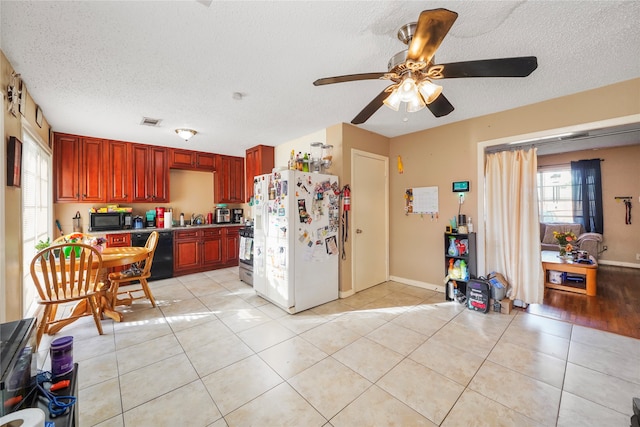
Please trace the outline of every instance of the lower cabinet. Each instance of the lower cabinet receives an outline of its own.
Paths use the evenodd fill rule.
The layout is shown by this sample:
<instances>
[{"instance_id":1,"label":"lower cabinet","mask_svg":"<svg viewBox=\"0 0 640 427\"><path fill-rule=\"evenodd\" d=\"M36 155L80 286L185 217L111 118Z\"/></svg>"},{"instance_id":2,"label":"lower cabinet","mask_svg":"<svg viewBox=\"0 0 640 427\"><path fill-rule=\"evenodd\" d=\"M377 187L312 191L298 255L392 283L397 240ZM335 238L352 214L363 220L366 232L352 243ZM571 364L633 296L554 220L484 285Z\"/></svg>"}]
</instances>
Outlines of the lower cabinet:
<instances>
[{"instance_id":1,"label":"lower cabinet","mask_svg":"<svg viewBox=\"0 0 640 427\"><path fill-rule=\"evenodd\" d=\"M107 247L127 247L131 246L131 233L113 233L111 234L107 234L106 237L107 242L106 243Z\"/></svg>"},{"instance_id":2,"label":"lower cabinet","mask_svg":"<svg viewBox=\"0 0 640 427\"><path fill-rule=\"evenodd\" d=\"M239 227L215 227L213 228L197 228L182 230L174 231L174 275L176 276L238 265Z\"/></svg>"}]
</instances>

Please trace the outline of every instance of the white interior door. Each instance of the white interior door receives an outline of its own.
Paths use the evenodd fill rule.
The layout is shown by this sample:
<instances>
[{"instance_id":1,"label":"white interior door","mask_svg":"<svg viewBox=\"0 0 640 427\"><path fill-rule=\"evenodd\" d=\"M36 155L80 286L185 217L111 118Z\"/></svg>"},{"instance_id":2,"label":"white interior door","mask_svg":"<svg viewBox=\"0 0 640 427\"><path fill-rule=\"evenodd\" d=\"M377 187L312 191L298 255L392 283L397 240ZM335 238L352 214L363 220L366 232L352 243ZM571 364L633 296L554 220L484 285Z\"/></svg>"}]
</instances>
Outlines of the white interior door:
<instances>
[{"instance_id":1,"label":"white interior door","mask_svg":"<svg viewBox=\"0 0 640 427\"><path fill-rule=\"evenodd\" d=\"M388 280L389 247L388 214L389 189L388 176L388 157L378 155L358 150L352 150L352 183L351 187L352 219L351 235L353 252L352 265L352 278L354 290L358 292Z\"/></svg>"}]
</instances>

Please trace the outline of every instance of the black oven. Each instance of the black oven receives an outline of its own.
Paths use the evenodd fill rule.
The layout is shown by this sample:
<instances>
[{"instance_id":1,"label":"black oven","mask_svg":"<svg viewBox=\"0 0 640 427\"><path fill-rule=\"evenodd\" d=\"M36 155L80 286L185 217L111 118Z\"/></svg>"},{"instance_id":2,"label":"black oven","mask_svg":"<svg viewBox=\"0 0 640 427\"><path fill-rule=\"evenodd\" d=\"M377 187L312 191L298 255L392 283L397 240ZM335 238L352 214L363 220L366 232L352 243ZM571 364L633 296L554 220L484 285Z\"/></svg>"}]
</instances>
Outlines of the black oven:
<instances>
[{"instance_id":1,"label":"black oven","mask_svg":"<svg viewBox=\"0 0 640 427\"><path fill-rule=\"evenodd\" d=\"M132 229L132 213L128 212L106 212L102 213L89 213L89 231L106 231L115 230Z\"/></svg>"},{"instance_id":2,"label":"black oven","mask_svg":"<svg viewBox=\"0 0 640 427\"><path fill-rule=\"evenodd\" d=\"M253 286L253 227L248 226L240 228L239 233L240 238L239 251L239 276L241 281Z\"/></svg>"}]
</instances>

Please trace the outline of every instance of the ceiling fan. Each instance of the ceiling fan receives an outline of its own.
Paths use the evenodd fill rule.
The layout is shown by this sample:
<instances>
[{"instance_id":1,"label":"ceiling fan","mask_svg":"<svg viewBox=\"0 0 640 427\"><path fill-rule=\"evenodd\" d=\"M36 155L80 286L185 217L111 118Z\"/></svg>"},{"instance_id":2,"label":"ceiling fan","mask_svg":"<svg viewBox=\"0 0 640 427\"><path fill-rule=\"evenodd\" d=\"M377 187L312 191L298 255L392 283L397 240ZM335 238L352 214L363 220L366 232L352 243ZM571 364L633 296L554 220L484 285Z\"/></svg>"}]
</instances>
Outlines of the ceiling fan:
<instances>
[{"instance_id":1,"label":"ceiling fan","mask_svg":"<svg viewBox=\"0 0 640 427\"><path fill-rule=\"evenodd\" d=\"M433 80L449 78L484 77L527 77L537 68L537 58L533 56L480 60L440 64L434 64L434 54L457 18L458 14L443 8L421 12L417 23L406 24L398 30L398 38L409 47L395 55L388 61L388 71L346 75L319 79L313 82L315 86L360 80L381 79L389 80L393 83L382 91L350 122L354 124L362 124L367 120L384 104L397 111L404 101L408 112L418 111L426 106L436 117L442 117L452 112L455 108L442 93L442 87L433 83Z\"/></svg>"}]
</instances>

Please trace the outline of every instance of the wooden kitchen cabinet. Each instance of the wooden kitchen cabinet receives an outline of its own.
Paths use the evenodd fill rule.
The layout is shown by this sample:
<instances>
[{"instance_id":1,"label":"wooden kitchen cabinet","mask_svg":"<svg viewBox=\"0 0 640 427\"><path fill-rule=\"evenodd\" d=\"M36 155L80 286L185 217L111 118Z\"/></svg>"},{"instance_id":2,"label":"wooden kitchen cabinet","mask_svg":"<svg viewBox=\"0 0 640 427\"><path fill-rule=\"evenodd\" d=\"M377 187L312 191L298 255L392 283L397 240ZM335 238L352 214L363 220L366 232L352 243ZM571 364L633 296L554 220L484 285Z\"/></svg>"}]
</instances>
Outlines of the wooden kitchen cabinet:
<instances>
[{"instance_id":1,"label":"wooden kitchen cabinet","mask_svg":"<svg viewBox=\"0 0 640 427\"><path fill-rule=\"evenodd\" d=\"M259 145L246 150L245 163L245 201L248 203L253 195L253 177L264 174L271 173L274 167L274 147L262 145Z\"/></svg>"},{"instance_id":2,"label":"wooden kitchen cabinet","mask_svg":"<svg viewBox=\"0 0 640 427\"><path fill-rule=\"evenodd\" d=\"M54 199L55 202L79 202L80 158L80 145L78 137L56 133L54 136L54 151L53 155L54 161L54 186L55 190Z\"/></svg>"},{"instance_id":3,"label":"wooden kitchen cabinet","mask_svg":"<svg viewBox=\"0 0 640 427\"><path fill-rule=\"evenodd\" d=\"M131 247L131 233L112 233L105 236L107 241L106 243L107 247Z\"/></svg>"},{"instance_id":4,"label":"wooden kitchen cabinet","mask_svg":"<svg viewBox=\"0 0 640 427\"><path fill-rule=\"evenodd\" d=\"M193 229L174 231L174 275L186 274L199 271L201 267L201 239L199 235L199 230Z\"/></svg>"},{"instance_id":5,"label":"wooden kitchen cabinet","mask_svg":"<svg viewBox=\"0 0 640 427\"><path fill-rule=\"evenodd\" d=\"M216 155L212 153L208 153L189 150L175 149L171 149L169 152L169 168L203 171L215 171L215 163Z\"/></svg>"},{"instance_id":6,"label":"wooden kitchen cabinet","mask_svg":"<svg viewBox=\"0 0 640 427\"><path fill-rule=\"evenodd\" d=\"M174 235L174 275L181 275L238 265L238 250L239 238L238 233L239 227L231 227L193 228L182 230L175 230Z\"/></svg>"},{"instance_id":7,"label":"wooden kitchen cabinet","mask_svg":"<svg viewBox=\"0 0 640 427\"><path fill-rule=\"evenodd\" d=\"M202 271L210 270L222 264L222 254L221 235L222 229L218 228L211 229L194 229L175 231L174 236L174 275L187 274Z\"/></svg>"},{"instance_id":8,"label":"wooden kitchen cabinet","mask_svg":"<svg viewBox=\"0 0 640 427\"><path fill-rule=\"evenodd\" d=\"M231 156L219 155L216 160L216 168L214 182L214 203L244 203L244 158Z\"/></svg>"},{"instance_id":9,"label":"wooden kitchen cabinet","mask_svg":"<svg viewBox=\"0 0 640 427\"><path fill-rule=\"evenodd\" d=\"M225 259L222 241L222 236L225 230L224 228L210 228L202 230L202 266L204 270L214 269L223 265Z\"/></svg>"},{"instance_id":10,"label":"wooden kitchen cabinet","mask_svg":"<svg viewBox=\"0 0 640 427\"><path fill-rule=\"evenodd\" d=\"M106 173L106 202L111 203L121 203L131 201L131 172L130 149L130 144L126 142L116 141L106 141L104 145L106 162L108 166Z\"/></svg>"},{"instance_id":11,"label":"wooden kitchen cabinet","mask_svg":"<svg viewBox=\"0 0 640 427\"><path fill-rule=\"evenodd\" d=\"M225 227L225 232L223 237L223 241L225 257L223 262L225 267L237 266L239 262L239 231L240 227Z\"/></svg>"},{"instance_id":12,"label":"wooden kitchen cabinet","mask_svg":"<svg viewBox=\"0 0 640 427\"><path fill-rule=\"evenodd\" d=\"M132 193L131 202L169 202L169 174L167 149L163 147L152 146L139 144L130 144L131 148L131 167L132 171L131 184Z\"/></svg>"},{"instance_id":13,"label":"wooden kitchen cabinet","mask_svg":"<svg viewBox=\"0 0 640 427\"><path fill-rule=\"evenodd\" d=\"M105 165L103 153L104 140L100 139L63 134L54 134L54 185L55 191L54 202L105 202L105 186L104 182L105 176Z\"/></svg>"}]
</instances>

